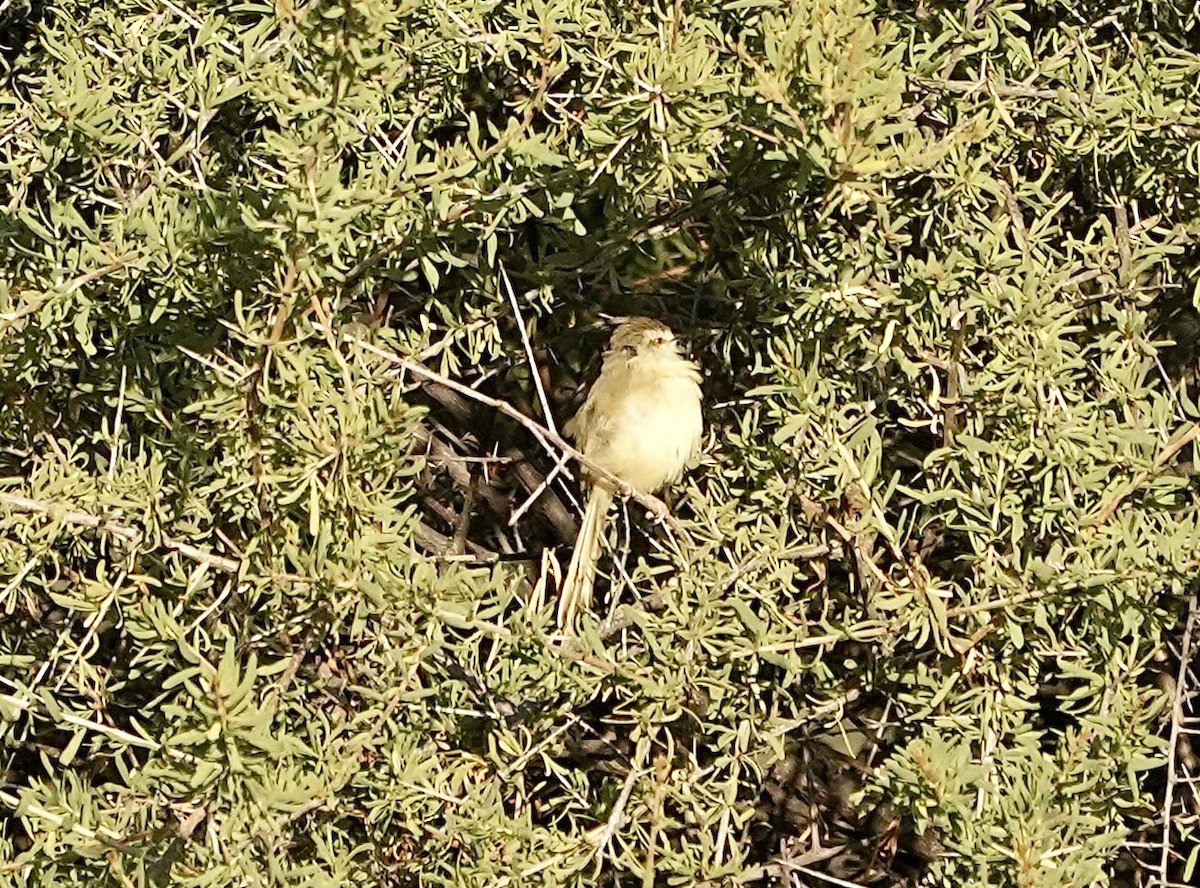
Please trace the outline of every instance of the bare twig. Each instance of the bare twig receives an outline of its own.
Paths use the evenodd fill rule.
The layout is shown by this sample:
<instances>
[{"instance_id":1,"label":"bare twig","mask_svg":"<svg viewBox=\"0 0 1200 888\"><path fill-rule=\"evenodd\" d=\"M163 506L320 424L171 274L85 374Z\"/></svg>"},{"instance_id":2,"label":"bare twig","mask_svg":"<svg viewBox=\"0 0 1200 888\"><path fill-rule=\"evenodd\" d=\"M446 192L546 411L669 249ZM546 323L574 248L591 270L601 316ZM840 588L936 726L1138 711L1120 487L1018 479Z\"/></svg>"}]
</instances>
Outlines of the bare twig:
<instances>
[{"instance_id":1,"label":"bare twig","mask_svg":"<svg viewBox=\"0 0 1200 888\"><path fill-rule=\"evenodd\" d=\"M184 635L189 636L199 626L203 623L214 613L218 610L233 593L238 586L236 583L227 583L216 598L184 629ZM199 570L204 570L202 566Z\"/></svg>"},{"instance_id":2,"label":"bare twig","mask_svg":"<svg viewBox=\"0 0 1200 888\"><path fill-rule=\"evenodd\" d=\"M563 543L573 542L579 529L575 518L554 490L546 490L540 497L532 501L542 515L552 526L555 532ZM511 447L504 452L510 459L516 479L525 490L531 493L545 480L542 475L517 448ZM560 459L569 459L569 455L560 455ZM574 501L568 489L567 496ZM503 514L498 509L497 514Z\"/></svg>"},{"instance_id":3,"label":"bare twig","mask_svg":"<svg viewBox=\"0 0 1200 888\"><path fill-rule=\"evenodd\" d=\"M1115 238L1118 251L1119 264L1118 269L1118 286L1126 290L1132 286L1134 278L1131 245L1131 232L1127 207L1123 202L1117 202L1114 211L1116 226Z\"/></svg>"},{"instance_id":4,"label":"bare twig","mask_svg":"<svg viewBox=\"0 0 1200 888\"><path fill-rule=\"evenodd\" d=\"M655 758L654 777L654 793L651 801L649 835L646 843L647 851L642 884L643 888L652 888L656 882L656 858L660 835L664 818L664 806L671 770L671 759L661 751Z\"/></svg>"},{"instance_id":5,"label":"bare twig","mask_svg":"<svg viewBox=\"0 0 1200 888\"><path fill-rule=\"evenodd\" d=\"M1015 193L1009 183L998 177L995 181L998 188L1003 194L1006 209L1012 222L1012 227L1019 246L1028 253L1030 247L1028 237L1027 227Z\"/></svg>"},{"instance_id":6,"label":"bare twig","mask_svg":"<svg viewBox=\"0 0 1200 888\"><path fill-rule=\"evenodd\" d=\"M414 527L414 537L421 545L438 554L423 556L427 561L456 561L481 564L494 563L502 559L500 555L468 540L464 540L464 549L469 548L471 553L454 551L454 540L422 522Z\"/></svg>"},{"instance_id":7,"label":"bare twig","mask_svg":"<svg viewBox=\"0 0 1200 888\"><path fill-rule=\"evenodd\" d=\"M734 567L720 585L721 591L728 591L743 576L772 560L785 561L812 560L840 553L840 545L810 544L760 554ZM637 611L651 612L663 609L668 604L661 593L655 591L634 604L625 606L607 622L600 627L599 634L603 641L633 626ZM810 639L806 639L796 646L802 647L813 646L805 643ZM843 640L847 636L836 636L837 640ZM832 636L822 636L823 640ZM861 634L854 637L861 638Z\"/></svg>"},{"instance_id":8,"label":"bare twig","mask_svg":"<svg viewBox=\"0 0 1200 888\"><path fill-rule=\"evenodd\" d=\"M875 622L858 628L850 627L842 631L810 636L793 641L774 643L751 648L735 653L734 657L751 656L768 652L779 652L812 648L827 648L846 641L864 642L899 634L909 628L911 622L906 618L899 618L886 623ZM947 620L982 613L1005 609L1047 597L1054 589L1039 589L974 604L948 609L945 615Z\"/></svg>"},{"instance_id":9,"label":"bare twig","mask_svg":"<svg viewBox=\"0 0 1200 888\"><path fill-rule=\"evenodd\" d=\"M127 367L122 364L117 409L113 425L108 474L110 479L114 476L119 452L119 444L122 431L122 424L127 381Z\"/></svg>"},{"instance_id":10,"label":"bare twig","mask_svg":"<svg viewBox=\"0 0 1200 888\"><path fill-rule=\"evenodd\" d=\"M125 540L134 544L140 543L144 535L140 529L86 513L65 509L61 506L7 493L0 493L0 503L15 511L33 514L40 514L72 525L90 528ZM222 556L180 541L164 536L161 541L161 546L194 561L208 565L218 570L229 573L237 573L240 567L240 561Z\"/></svg>"},{"instance_id":11,"label":"bare twig","mask_svg":"<svg viewBox=\"0 0 1200 888\"><path fill-rule=\"evenodd\" d=\"M123 570L113 584L112 589L104 598L98 610L89 615L85 622L85 635L78 645L74 654L64 670L54 688L54 692L58 693L64 683L83 655L85 650L96 638L99 628L119 594L127 576Z\"/></svg>"},{"instance_id":12,"label":"bare twig","mask_svg":"<svg viewBox=\"0 0 1200 888\"><path fill-rule=\"evenodd\" d=\"M446 554L456 555L460 556L466 554L467 537L471 522L473 510L478 499L478 479L473 477L464 494L463 503L455 526L450 549Z\"/></svg>"},{"instance_id":13,"label":"bare twig","mask_svg":"<svg viewBox=\"0 0 1200 888\"><path fill-rule=\"evenodd\" d=\"M502 261L498 265L499 274L518 323L519 330L529 367L539 398L546 424L551 431L558 433L558 429L554 420L548 397L545 391L523 316L518 301Z\"/></svg>"},{"instance_id":14,"label":"bare twig","mask_svg":"<svg viewBox=\"0 0 1200 888\"><path fill-rule=\"evenodd\" d=\"M76 818L55 813L35 802L24 804L20 796L8 792L0 791L0 803L12 811L21 811L23 816L34 817L45 820L56 828L68 830L89 840L118 841L122 840L122 835L103 825L93 829L75 822Z\"/></svg>"},{"instance_id":15,"label":"bare twig","mask_svg":"<svg viewBox=\"0 0 1200 888\"><path fill-rule=\"evenodd\" d=\"M69 524L96 529L132 542L139 541L141 532L135 528L109 522L103 518L80 512L65 510L60 506L42 502L7 493L0 493L0 502L19 512L43 514L53 519L61 520Z\"/></svg>"},{"instance_id":16,"label":"bare twig","mask_svg":"<svg viewBox=\"0 0 1200 888\"><path fill-rule=\"evenodd\" d=\"M866 888L862 884L842 879L819 871L807 866L797 865L781 859L775 862L780 867L796 874L801 874L844 888Z\"/></svg>"},{"instance_id":17,"label":"bare twig","mask_svg":"<svg viewBox=\"0 0 1200 888\"><path fill-rule=\"evenodd\" d=\"M966 605L948 609L945 615L948 619L1002 609L1033 601L1040 600L1050 593L1051 589L1038 589L1015 594L1001 599L995 599L977 603L972 605Z\"/></svg>"},{"instance_id":18,"label":"bare twig","mask_svg":"<svg viewBox=\"0 0 1200 888\"><path fill-rule=\"evenodd\" d=\"M168 8L191 27L198 30L202 30L207 26L202 21L170 0L162 0L163 5ZM240 58L242 54L242 49L227 40L222 39L217 41L222 48L232 55Z\"/></svg>"},{"instance_id":19,"label":"bare twig","mask_svg":"<svg viewBox=\"0 0 1200 888\"><path fill-rule=\"evenodd\" d=\"M499 274L518 323L519 330L530 371L539 399L546 424L549 429L557 434L558 429L554 420L549 400L543 384L520 306L502 261L498 265ZM559 473L565 470L568 457L564 456L556 464L541 483L537 486L521 506L517 508L509 518L508 526L513 527L537 499L542 495Z\"/></svg>"},{"instance_id":20,"label":"bare twig","mask_svg":"<svg viewBox=\"0 0 1200 888\"><path fill-rule=\"evenodd\" d=\"M478 318L457 328L448 328L445 336L433 343L418 354L418 359L422 361L428 361L456 343L459 339L470 335L486 327L490 326L495 322L490 318Z\"/></svg>"},{"instance_id":21,"label":"bare twig","mask_svg":"<svg viewBox=\"0 0 1200 888\"><path fill-rule=\"evenodd\" d=\"M627 605L607 623L601 626L599 633L602 640L606 640L633 625L635 621L634 616L637 611L651 612L663 609L667 605L662 593L654 592L641 599L633 605Z\"/></svg>"},{"instance_id":22,"label":"bare twig","mask_svg":"<svg viewBox=\"0 0 1200 888\"><path fill-rule=\"evenodd\" d=\"M240 567L240 561L213 553L187 543L170 538L164 537L162 541L162 546L191 560L209 565L221 571L228 573L237 573Z\"/></svg>"},{"instance_id":23,"label":"bare twig","mask_svg":"<svg viewBox=\"0 0 1200 888\"><path fill-rule=\"evenodd\" d=\"M518 508L514 510L508 521L508 526L513 527L546 490L559 473L564 469L570 456L564 454L558 461L552 469Z\"/></svg>"}]
</instances>

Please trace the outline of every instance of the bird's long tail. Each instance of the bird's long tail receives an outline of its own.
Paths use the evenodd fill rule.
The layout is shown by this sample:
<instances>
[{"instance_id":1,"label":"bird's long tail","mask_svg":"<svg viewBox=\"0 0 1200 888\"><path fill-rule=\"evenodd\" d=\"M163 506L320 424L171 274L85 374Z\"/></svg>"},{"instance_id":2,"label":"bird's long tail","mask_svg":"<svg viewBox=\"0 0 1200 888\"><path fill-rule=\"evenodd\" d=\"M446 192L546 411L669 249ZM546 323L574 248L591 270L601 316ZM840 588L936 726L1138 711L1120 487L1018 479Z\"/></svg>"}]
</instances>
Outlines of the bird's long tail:
<instances>
[{"instance_id":1,"label":"bird's long tail","mask_svg":"<svg viewBox=\"0 0 1200 888\"><path fill-rule=\"evenodd\" d=\"M591 605L597 560L599 555L609 508L613 500L613 492L600 485L593 485L590 490L587 504L570 563L559 597L557 620L560 629L573 629L577 615Z\"/></svg>"}]
</instances>

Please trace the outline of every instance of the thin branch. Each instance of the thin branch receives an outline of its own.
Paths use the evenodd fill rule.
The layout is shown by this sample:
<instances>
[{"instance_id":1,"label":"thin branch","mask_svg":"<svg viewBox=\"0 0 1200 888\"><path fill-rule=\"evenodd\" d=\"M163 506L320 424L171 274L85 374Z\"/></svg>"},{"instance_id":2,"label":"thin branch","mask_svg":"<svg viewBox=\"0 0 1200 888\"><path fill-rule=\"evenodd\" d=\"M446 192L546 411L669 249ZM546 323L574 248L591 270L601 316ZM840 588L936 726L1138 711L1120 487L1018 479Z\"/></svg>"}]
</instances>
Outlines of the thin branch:
<instances>
[{"instance_id":1,"label":"thin branch","mask_svg":"<svg viewBox=\"0 0 1200 888\"><path fill-rule=\"evenodd\" d=\"M499 275L504 285L508 298L516 317L522 342L531 374L536 388L546 424L551 431L558 433L558 429L555 423L547 394L546 394L521 310L502 260L498 265Z\"/></svg>"},{"instance_id":2,"label":"thin branch","mask_svg":"<svg viewBox=\"0 0 1200 888\"><path fill-rule=\"evenodd\" d=\"M162 546L167 549L196 562L206 564L227 573L237 573L240 567L240 561L213 553L187 543L170 538L164 537L162 541Z\"/></svg>"},{"instance_id":3,"label":"thin branch","mask_svg":"<svg viewBox=\"0 0 1200 888\"><path fill-rule=\"evenodd\" d=\"M464 539L464 551L454 551L454 539L439 532L423 522L419 522L414 529L414 538L421 545L437 554L422 555L423 560L434 561L460 561L484 564L497 562L502 559L500 555L470 541ZM470 553L464 552L467 547L471 549ZM447 516L447 520L453 520L453 516Z\"/></svg>"},{"instance_id":4,"label":"thin branch","mask_svg":"<svg viewBox=\"0 0 1200 888\"><path fill-rule=\"evenodd\" d=\"M574 517L554 490L547 490L534 503L545 519L551 523L555 532L563 543L570 543L574 541L578 531L578 525ZM510 457L516 479L526 492L531 492L541 484L544 478L523 453L515 447L510 447L503 452ZM564 489L567 496L581 511L581 508L569 491ZM569 460L569 455L555 454L561 460ZM496 510L498 514L503 514L503 510Z\"/></svg>"},{"instance_id":5,"label":"thin branch","mask_svg":"<svg viewBox=\"0 0 1200 888\"><path fill-rule=\"evenodd\" d=\"M1047 596L1053 590L1047 589L1040 589L1020 593L1000 599L994 599L970 605L966 605L948 609L945 614L948 619L979 613L984 613L996 610L1003 609L1041 599Z\"/></svg>"},{"instance_id":6,"label":"thin branch","mask_svg":"<svg viewBox=\"0 0 1200 888\"><path fill-rule=\"evenodd\" d=\"M808 138L808 129L801 115L790 99L785 88L778 79L750 54L744 45L728 36L726 43L739 57L747 65L757 74L759 79L758 88L760 96L768 102L772 102L780 106L799 135L803 138Z\"/></svg>"},{"instance_id":7,"label":"thin branch","mask_svg":"<svg viewBox=\"0 0 1200 888\"><path fill-rule=\"evenodd\" d=\"M113 425L108 472L110 481L115 473L119 452L123 425L122 425L127 382L127 366L123 364L121 368L121 375L116 414Z\"/></svg>"},{"instance_id":8,"label":"thin branch","mask_svg":"<svg viewBox=\"0 0 1200 888\"><path fill-rule=\"evenodd\" d=\"M608 622L600 627L599 634L601 639L605 640L625 630L634 624L634 614L639 611L652 612L663 609L667 604L661 592L654 592L642 598L633 605L627 605Z\"/></svg>"},{"instance_id":9,"label":"thin branch","mask_svg":"<svg viewBox=\"0 0 1200 888\"><path fill-rule=\"evenodd\" d=\"M775 551L764 552L734 567L720 585L721 592L726 592L736 584L740 578L771 561L794 561L811 560L829 556L839 557L841 550L840 545L808 544ZM633 604L625 606L606 623L601 626L599 631L600 639L605 640L633 625L637 611L652 612L663 609L667 603L661 592L653 592ZM847 636L820 636L824 640L846 640ZM807 643L812 639L805 639L797 647L813 646ZM855 638L863 637L857 634Z\"/></svg>"},{"instance_id":10,"label":"thin branch","mask_svg":"<svg viewBox=\"0 0 1200 888\"><path fill-rule=\"evenodd\" d=\"M784 869L801 874L844 888L867 888L861 883L853 882L836 877L805 866L793 864L784 860L777 860L776 864Z\"/></svg>"},{"instance_id":11,"label":"thin branch","mask_svg":"<svg viewBox=\"0 0 1200 888\"><path fill-rule=\"evenodd\" d=\"M752 572L772 560L785 561L811 560L827 556L838 557L833 547L826 544L808 544L775 551L768 550L760 553L736 566L722 582L720 587L722 592L727 591L735 585L742 576Z\"/></svg>"},{"instance_id":12,"label":"thin branch","mask_svg":"<svg viewBox=\"0 0 1200 888\"><path fill-rule=\"evenodd\" d=\"M1021 84L994 84L987 80L971 81L945 80L926 80L920 82L920 86L931 91L965 95L980 92L986 89L994 95L1001 98L1026 98L1044 100L1053 100L1059 97L1059 90L1033 87Z\"/></svg>"},{"instance_id":13,"label":"thin branch","mask_svg":"<svg viewBox=\"0 0 1200 888\"><path fill-rule=\"evenodd\" d=\"M46 503L7 493L0 493L0 502L19 512L43 514L52 519L59 520L69 524L96 529L131 542L137 542L141 537L141 532L135 528L109 522L107 519L80 512L66 510L55 504Z\"/></svg>"},{"instance_id":14,"label":"thin branch","mask_svg":"<svg viewBox=\"0 0 1200 888\"><path fill-rule=\"evenodd\" d=\"M85 636L78 645L76 650L66 668L61 675L53 690L57 694L82 657L86 648L95 640L99 627L103 622L109 610L119 595L127 576L126 572L122 571L114 583L111 590L104 598L99 609L88 616L85 622Z\"/></svg>"},{"instance_id":15,"label":"thin branch","mask_svg":"<svg viewBox=\"0 0 1200 888\"><path fill-rule=\"evenodd\" d=\"M502 261L498 265L499 274L518 323L519 331L529 367L548 428L557 434L558 430L554 420L549 400L543 384L522 312L504 265ZM509 518L508 526L513 527L566 466L567 456L558 460L555 466L522 504Z\"/></svg>"},{"instance_id":16,"label":"thin branch","mask_svg":"<svg viewBox=\"0 0 1200 888\"><path fill-rule=\"evenodd\" d=\"M545 491L560 472L564 470L569 456L563 455L558 461L553 468L524 501L510 516L507 526L514 527L520 519Z\"/></svg>"},{"instance_id":17,"label":"thin branch","mask_svg":"<svg viewBox=\"0 0 1200 888\"><path fill-rule=\"evenodd\" d=\"M23 803L20 796L0 790L0 802L12 812L21 811L23 816L33 817L45 820L52 824L55 828L68 830L92 841L121 841L122 835L104 826L99 826L94 830L76 822L74 816L61 815L51 811L36 802Z\"/></svg>"},{"instance_id":18,"label":"thin branch","mask_svg":"<svg viewBox=\"0 0 1200 888\"><path fill-rule=\"evenodd\" d=\"M1114 496L1085 526L1093 530L1108 521L1127 497L1135 492L1151 477L1152 473L1160 469L1183 448L1200 437L1200 422L1193 425L1173 442L1164 447L1155 458L1150 469L1138 474L1128 488Z\"/></svg>"},{"instance_id":19,"label":"thin branch","mask_svg":"<svg viewBox=\"0 0 1200 888\"><path fill-rule=\"evenodd\" d=\"M597 831L594 841L596 845L595 856L598 866L612 839L624 821L626 809L634 787L638 779L644 772L645 763L649 753L650 745L648 740L642 744L636 761L632 763L617 800L604 826Z\"/></svg>"},{"instance_id":20,"label":"thin branch","mask_svg":"<svg viewBox=\"0 0 1200 888\"><path fill-rule=\"evenodd\" d=\"M734 656L751 656L763 653L829 647L847 641L864 642L899 634L912 626L908 618L899 618L886 623L875 622L821 635L815 635L792 641L768 644L738 652ZM1008 608L1047 597L1054 590L1040 589L1007 597L949 609L946 613L946 618L951 619Z\"/></svg>"},{"instance_id":21,"label":"thin branch","mask_svg":"<svg viewBox=\"0 0 1200 888\"><path fill-rule=\"evenodd\" d=\"M163 5L167 7L192 28L199 30L205 29L205 23L175 3L171 0L162 0ZM226 39L215 41L229 53L234 56L240 58L243 50Z\"/></svg>"},{"instance_id":22,"label":"thin branch","mask_svg":"<svg viewBox=\"0 0 1200 888\"><path fill-rule=\"evenodd\" d=\"M86 513L65 509L58 504L48 503L8 493L0 493L0 503L17 512L42 515L72 525L90 528L125 540L133 544L140 543L144 535L140 529ZM195 561L228 573L237 573L240 567L240 561L222 556L183 542L164 536L161 541L162 547Z\"/></svg>"},{"instance_id":23,"label":"thin branch","mask_svg":"<svg viewBox=\"0 0 1200 888\"><path fill-rule=\"evenodd\" d=\"M1193 595L1189 605L1189 610L1184 632L1179 668L1174 690L1171 713L1171 727L1166 769L1167 781L1165 789L1162 813L1162 842L1160 862L1160 877L1165 883L1168 878L1171 844L1174 791L1178 779L1176 775L1176 759L1180 735L1185 719L1183 702L1187 693L1189 664L1192 654L1193 635L1196 628L1198 611L1196 599Z\"/></svg>"},{"instance_id":24,"label":"thin branch","mask_svg":"<svg viewBox=\"0 0 1200 888\"><path fill-rule=\"evenodd\" d=\"M473 511L478 500L479 479L473 476L464 494L463 502L453 534L450 548L442 554L456 555L460 556L466 554L467 538L471 522Z\"/></svg>"},{"instance_id":25,"label":"thin branch","mask_svg":"<svg viewBox=\"0 0 1200 888\"><path fill-rule=\"evenodd\" d=\"M137 258L137 254L129 254L101 267L74 278L60 290L43 293L28 301L21 307L0 315L0 321L6 326L11 326L18 320L38 311L51 300L60 295L70 295L83 287L127 266Z\"/></svg>"}]
</instances>

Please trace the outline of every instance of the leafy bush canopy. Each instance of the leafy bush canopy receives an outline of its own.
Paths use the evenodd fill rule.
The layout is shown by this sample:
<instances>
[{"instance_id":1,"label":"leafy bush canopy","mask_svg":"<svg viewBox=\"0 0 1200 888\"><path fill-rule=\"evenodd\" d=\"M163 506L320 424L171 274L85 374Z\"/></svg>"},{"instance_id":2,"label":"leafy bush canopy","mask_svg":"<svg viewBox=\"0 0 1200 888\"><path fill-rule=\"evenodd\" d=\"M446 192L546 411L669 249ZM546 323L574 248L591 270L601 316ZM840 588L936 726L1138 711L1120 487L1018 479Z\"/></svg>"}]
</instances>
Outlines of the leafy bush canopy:
<instances>
[{"instance_id":1,"label":"leafy bush canopy","mask_svg":"<svg viewBox=\"0 0 1200 888\"><path fill-rule=\"evenodd\" d=\"M1163 640L1185 606L1200 555L1192 474L1200 113L1195 11L1185 2L1010 2L451 0L14 2L0 4L0 256L0 736L4 749L0 873L24 885L256 885L763 884L816 870L865 884L1083 886L1136 878L1126 839L1153 818L1163 756ZM510 528L508 520L557 460L511 417L413 372L409 360L550 425L568 417L604 338L600 313L662 316L690 342L707 375L707 457L673 494L679 534L626 515L612 533L612 588L578 639L555 634L552 596L571 521L559 481Z\"/></svg>"}]
</instances>

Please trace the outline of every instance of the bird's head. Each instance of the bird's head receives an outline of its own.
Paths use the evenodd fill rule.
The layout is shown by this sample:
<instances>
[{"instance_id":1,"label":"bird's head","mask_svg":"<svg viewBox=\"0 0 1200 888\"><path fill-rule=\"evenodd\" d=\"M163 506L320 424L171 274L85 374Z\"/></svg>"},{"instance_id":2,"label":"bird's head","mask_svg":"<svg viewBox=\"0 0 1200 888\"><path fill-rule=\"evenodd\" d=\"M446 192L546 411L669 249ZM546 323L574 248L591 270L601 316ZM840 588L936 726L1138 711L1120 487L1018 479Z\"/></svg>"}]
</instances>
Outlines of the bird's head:
<instances>
[{"instance_id":1,"label":"bird's head","mask_svg":"<svg viewBox=\"0 0 1200 888\"><path fill-rule=\"evenodd\" d=\"M627 357L678 356L679 348L674 334L671 329L661 322L649 318L637 316L624 319L614 331L610 340L608 351L610 355Z\"/></svg>"}]
</instances>

